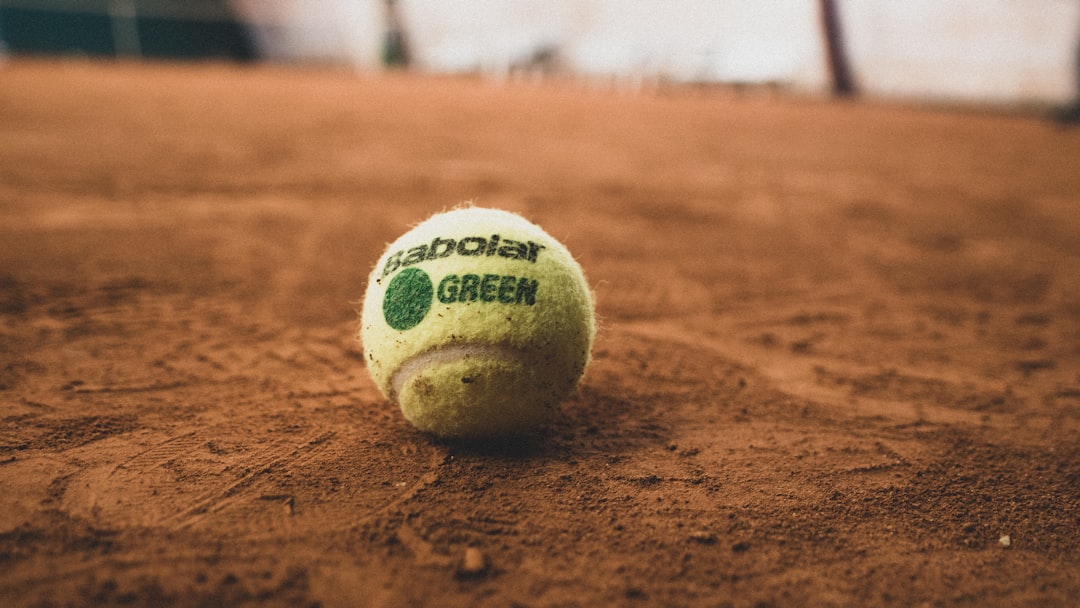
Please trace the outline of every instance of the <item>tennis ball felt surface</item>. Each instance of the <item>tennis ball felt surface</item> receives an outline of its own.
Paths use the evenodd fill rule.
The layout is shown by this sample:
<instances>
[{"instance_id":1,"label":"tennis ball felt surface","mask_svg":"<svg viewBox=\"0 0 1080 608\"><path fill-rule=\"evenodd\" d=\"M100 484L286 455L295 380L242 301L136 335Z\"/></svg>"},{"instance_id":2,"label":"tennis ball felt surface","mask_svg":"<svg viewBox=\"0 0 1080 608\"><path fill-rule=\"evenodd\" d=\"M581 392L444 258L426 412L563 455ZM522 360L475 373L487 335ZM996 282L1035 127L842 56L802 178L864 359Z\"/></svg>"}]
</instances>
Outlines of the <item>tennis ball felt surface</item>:
<instances>
[{"instance_id":1,"label":"tennis ball felt surface","mask_svg":"<svg viewBox=\"0 0 1080 608\"><path fill-rule=\"evenodd\" d=\"M466 207L435 215L391 243L372 271L363 302L359 335L369 372L383 394L398 405L407 419L421 430L447 438L478 438L520 434L535 430L548 422L556 405L575 388L589 361L595 330L592 296L582 270L566 248L536 225L515 214L493 209Z\"/></svg>"}]
</instances>

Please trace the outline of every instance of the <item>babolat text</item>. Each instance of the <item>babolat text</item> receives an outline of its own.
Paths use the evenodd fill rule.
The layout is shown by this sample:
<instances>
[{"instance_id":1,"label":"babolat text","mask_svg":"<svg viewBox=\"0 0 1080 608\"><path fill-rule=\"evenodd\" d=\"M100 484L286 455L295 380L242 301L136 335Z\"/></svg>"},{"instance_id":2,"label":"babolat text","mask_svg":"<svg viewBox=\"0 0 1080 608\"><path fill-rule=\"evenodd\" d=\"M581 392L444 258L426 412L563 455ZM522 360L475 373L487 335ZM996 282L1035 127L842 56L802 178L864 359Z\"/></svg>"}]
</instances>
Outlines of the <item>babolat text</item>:
<instances>
[{"instance_id":1,"label":"babolat text","mask_svg":"<svg viewBox=\"0 0 1080 608\"><path fill-rule=\"evenodd\" d=\"M387 259L380 277L380 281L399 269L428 260L448 257L452 255L469 256L499 256L504 258L524 260L535 264L541 251L547 247L531 241L520 241L502 238L497 233L488 237L471 236L459 239L437 237L428 244L423 244L395 252Z\"/></svg>"}]
</instances>

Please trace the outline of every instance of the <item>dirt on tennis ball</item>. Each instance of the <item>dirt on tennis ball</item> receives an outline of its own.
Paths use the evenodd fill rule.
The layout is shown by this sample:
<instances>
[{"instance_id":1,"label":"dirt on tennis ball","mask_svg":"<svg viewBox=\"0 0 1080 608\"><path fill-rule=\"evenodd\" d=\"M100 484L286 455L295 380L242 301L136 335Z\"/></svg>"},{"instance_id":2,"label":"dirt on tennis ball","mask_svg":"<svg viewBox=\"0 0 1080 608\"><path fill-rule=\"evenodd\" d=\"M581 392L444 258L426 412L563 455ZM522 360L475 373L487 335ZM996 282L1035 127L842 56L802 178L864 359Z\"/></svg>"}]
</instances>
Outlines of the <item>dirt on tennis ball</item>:
<instances>
[{"instance_id":1,"label":"dirt on tennis ball","mask_svg":"<svg viewBox=\"0 0 1080 608\"><path fill-rule=\"evenodd\" d=\"M575 389L589 362L595 331L593 298L582 270L566 248L541 228L518 215L506 211L469 206L432 216L389 245L370 275L362 307L359 334L368 371L384 396L399 405L405 417L420 430L445 438L473 439L528 434L548 424L557 405Z\"/></svg>"}]
</instances>

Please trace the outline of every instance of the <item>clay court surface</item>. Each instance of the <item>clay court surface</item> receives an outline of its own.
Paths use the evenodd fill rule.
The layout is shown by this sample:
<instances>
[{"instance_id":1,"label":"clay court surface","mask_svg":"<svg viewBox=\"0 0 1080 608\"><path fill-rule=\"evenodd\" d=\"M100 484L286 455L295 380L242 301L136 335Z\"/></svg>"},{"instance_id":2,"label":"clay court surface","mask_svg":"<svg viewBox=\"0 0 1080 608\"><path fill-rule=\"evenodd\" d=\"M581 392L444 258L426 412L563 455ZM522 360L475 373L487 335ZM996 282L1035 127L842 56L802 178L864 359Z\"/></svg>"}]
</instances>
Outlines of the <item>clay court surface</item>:
<instances>
[{"instance_id":1,"label":"clay court surface","mask_svg":"<svg viewBox=\"0 0 1080 608\"><path fill-rule=\"evenodd\" d=\"M560 82L498 85L480 80L258 67L17 61L0 68L0 600L3 606L857 606L1075 606L1080 592L1080 132L1024 115L802 98L759 91L659 90L634 94ZM467 199L521 213L563 241L582 263L595 292L602 327L585 380L545 433L530 439L486 445L444 444L414 431L369 379L354 333L367 274L386 243L426 216Z\"/></svg>"}]
</instances>

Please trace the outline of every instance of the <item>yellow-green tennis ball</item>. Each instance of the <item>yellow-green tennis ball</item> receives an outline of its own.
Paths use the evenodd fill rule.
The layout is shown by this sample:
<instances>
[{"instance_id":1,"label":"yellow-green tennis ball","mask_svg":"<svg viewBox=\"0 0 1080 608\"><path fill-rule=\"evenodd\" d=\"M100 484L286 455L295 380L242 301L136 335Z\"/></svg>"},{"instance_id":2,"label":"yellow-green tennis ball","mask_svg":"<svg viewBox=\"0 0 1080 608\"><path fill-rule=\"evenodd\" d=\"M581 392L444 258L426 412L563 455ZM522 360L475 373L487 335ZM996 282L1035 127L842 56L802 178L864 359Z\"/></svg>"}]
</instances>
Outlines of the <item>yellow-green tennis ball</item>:
<instances>
[{"instance_id":1,"label":"yellow-green tennis ball","mask_svg":"<svg viewBox=\"0 0 1080 608\"><path fill-rule=\"evenodd\" d=\"M588 363L595 331L592 295L582 271L566 248L536 225L511 212L467 206L433 216L392 243L371 272L362 308L359 335L369 373L385 397L399 405L406 418L420 430L448 438L478 438L521 434L538 429L548 422L556 405L575 388Z\"/></svg>"}]
</instances>

